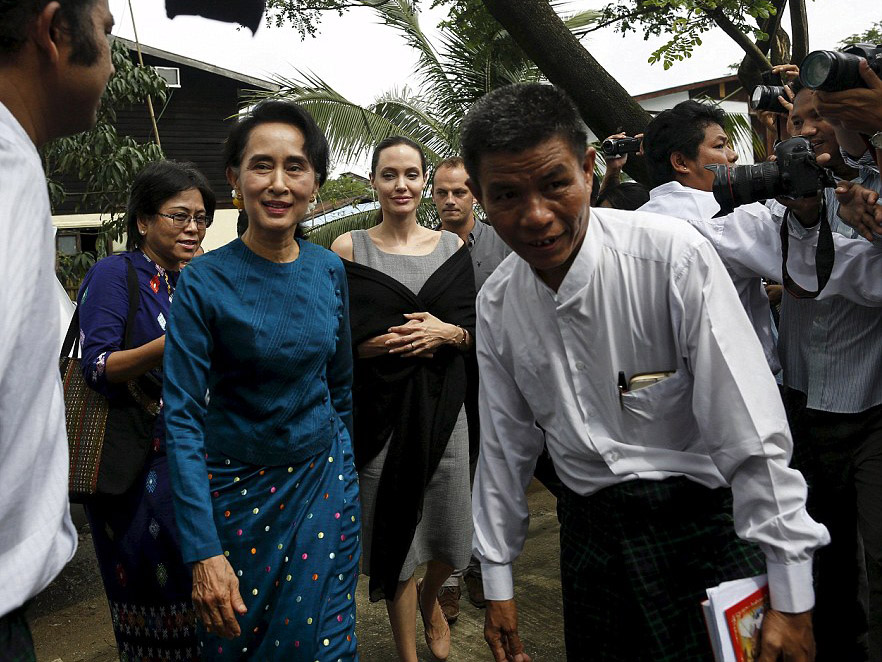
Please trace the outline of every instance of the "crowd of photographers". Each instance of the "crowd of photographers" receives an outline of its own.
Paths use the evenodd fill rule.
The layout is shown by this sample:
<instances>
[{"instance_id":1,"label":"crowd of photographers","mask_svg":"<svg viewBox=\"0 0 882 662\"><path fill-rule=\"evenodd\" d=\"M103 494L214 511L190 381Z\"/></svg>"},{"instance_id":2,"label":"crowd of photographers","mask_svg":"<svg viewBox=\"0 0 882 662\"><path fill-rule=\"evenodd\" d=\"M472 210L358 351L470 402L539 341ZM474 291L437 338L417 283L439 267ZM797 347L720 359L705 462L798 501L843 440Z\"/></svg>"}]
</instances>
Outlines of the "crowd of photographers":
<instances>
[{"instance_id":1,"label":"crowd of photographers","mask_svg":"<svg viewBox=\"0 0 882 662\"><path fill-rule=\"evenodd\" d=\"M779 384L794 438L793 466L801 470L809 485L808 510L812 517L827 526L833 542L816 554L814 623L818 660L882 660L882 310L882 181L878 165L882 162L882 46L857 44L838 51L814 51L799 65L775 66L751 94L750 107L778 140L768 161L754 165L735 165L737 156L724 131L724 112L713 106L689 100L656 115L642 136L613 135L601 145L609 168L599 196L609 198L630 151L645 157L653 188L621 204L685 219L712 242L727 268Z\"/></svg>"}]
</instances>

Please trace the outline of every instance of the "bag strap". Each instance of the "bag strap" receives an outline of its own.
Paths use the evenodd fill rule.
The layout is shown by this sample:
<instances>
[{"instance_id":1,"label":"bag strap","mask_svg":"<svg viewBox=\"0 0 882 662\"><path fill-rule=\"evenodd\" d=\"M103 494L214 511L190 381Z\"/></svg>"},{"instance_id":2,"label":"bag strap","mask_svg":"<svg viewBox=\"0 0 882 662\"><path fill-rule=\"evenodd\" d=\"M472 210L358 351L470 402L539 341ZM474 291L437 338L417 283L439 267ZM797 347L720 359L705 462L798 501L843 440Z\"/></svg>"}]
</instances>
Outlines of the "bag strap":
<instances>
[{"instance_id":1,"label":"bag strap","mask_svg":"<svg viewBox=\"0 0 882 662\"><path fill-rule=\"evenodd\" d=\"M131 348L135 319L140 302L137 275L136 271L130 260L126 259L127 271L127 281L128 303L124 341L122 349L127 349ZM62 359L76 354L79 348L79 312L80 304L75 309L64 340L62 346L60 357Z\"/></svg>"},{"instance_id":2,"label":"bag strap","mask_svg":"<svg viewBox=\"0 0 882 662\"><path fill-rule=\"evenodd\" d=\"M815 263L817 282L817 291L806 290L793 281L788 272L787 267L789 248L789 233L788 222L792 210L787 209L780 229L782 260L782 285L787 292L796 298L815 298L822 292L830 278L835 261L835 247L832 235L832 231L827 216L827 209L826 198L822 194L819 215L820 223L818 241L815 254Z\"/></svg>"},{"instance_id":3,"label":"bag strap","mask_svg":"<svg viewBox=\"0 0 882 662\"><path fill-rule=\"evenodd\" d=\"M123 347L123 349L129 349L132 345L132 339L135 323L135 319L140 302L137 275L134 266L130 260L126 258L127 272L128 307Z\"/></svg>"}]
</instances>

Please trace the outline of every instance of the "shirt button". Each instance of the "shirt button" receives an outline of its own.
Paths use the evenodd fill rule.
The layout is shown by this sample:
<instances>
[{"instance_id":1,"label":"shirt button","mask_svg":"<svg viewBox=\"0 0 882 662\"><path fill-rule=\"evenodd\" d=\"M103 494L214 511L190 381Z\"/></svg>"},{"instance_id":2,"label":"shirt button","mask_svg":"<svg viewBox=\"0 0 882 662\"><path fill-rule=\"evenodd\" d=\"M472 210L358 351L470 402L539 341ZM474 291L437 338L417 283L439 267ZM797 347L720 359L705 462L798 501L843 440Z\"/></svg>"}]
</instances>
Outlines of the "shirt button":
<instances>
[{"instance_id":1,"label":"shirt button","mask_svg":"<svg viewBox=\"0 0 882 662\"><path fill-rule=\"evenodd\" d=\"M325 382L326 381L326 377L323 373L321 376L320 374L320 380L321 382Z\"/></svg>"},{"instance_id":2,"label":"shirt button","mask_svg":"<svg viewBox=\"0 0 882 662\"><path fill-rule=\"evenodd\" d=\"M620 458L621 457L619 453L615 451L613 451L608 454L608 461L611 463L616 463Z\"/></svg>"},{"instance_id":3,"label":"shirt button","mask_svg":"<svg viewBox=\"0 0 882 662\"><path fill-rule=\"evenodd\" d=\"M341 290L339 288L335 290L335 293L338 297L341 293Z\"/></svg>"},{"instance_id":4,"label":"shirt button","mask_svg":"<svg viewBox=\"0 0 882 662\"><path fill-rule=\"evenodd\" d=\"M576 369L580 371L584 371L586 369L586 365L582 362L578 360L575 364Z\"/></svg>"},{"instance_id":5,"label":"shirt button","mask_svg":"<svg viewBox=\"0 0 882 662\"><path fill-rule=\"evenodd\" d=\"M328 396L326 395L324 395L322 399L323 404L324 403L327 403L328 399Z\"/></svg>"}]
</instances>

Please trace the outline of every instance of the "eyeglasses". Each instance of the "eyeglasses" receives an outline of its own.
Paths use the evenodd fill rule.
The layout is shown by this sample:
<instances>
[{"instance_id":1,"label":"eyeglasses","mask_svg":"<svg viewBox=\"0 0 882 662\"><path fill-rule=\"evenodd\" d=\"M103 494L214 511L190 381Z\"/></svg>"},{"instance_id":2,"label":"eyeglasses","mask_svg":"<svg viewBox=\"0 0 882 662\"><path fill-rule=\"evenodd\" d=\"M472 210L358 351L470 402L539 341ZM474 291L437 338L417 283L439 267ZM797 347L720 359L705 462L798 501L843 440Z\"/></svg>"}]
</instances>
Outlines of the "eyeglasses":
<instances>
[{"instance_id":1,"label":"eyeglasses","mask_svg":"<svg viewBox=\"0 0 882 662\"><path fill-rule=\"evenodd\" d=\"M181 229L185 228L189 225L191 221L195 221L197 228L207 228L212 224L213 218L210 216L204 215L192 216L183 212L179 212L174 214L156 213L158 215L172 220L174 227Z\"/></svg>"}]
</instances>

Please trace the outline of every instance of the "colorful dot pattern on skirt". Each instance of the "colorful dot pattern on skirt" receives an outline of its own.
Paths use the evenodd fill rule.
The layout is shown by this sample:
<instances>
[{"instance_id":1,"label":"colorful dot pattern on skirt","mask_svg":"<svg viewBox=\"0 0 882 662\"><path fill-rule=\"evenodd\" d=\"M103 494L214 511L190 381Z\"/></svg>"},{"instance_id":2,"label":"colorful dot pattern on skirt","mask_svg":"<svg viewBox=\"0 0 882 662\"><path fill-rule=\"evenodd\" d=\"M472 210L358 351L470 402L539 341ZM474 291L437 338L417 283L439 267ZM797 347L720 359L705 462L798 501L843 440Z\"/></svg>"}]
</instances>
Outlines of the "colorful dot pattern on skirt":
<instances>
[{"instance_id":1,"label":"colorful dot pattern on skirt","mask_svg":"<svg viewBox=\"0 0 882 662\"><path fill-rule=\"evenodd\" d=\"M208 458L215 522L224 553L236 573L248 612L239 619L243 635L229 643L201 630L205 662L235 660L247 649L249 659L317 659L323 661L354 659L356 651L354 591L358 575L360 511L355 470L348 442L338 437L329 450L298 465L258 468L224 456Z\"/></svg>"}]
</instances>

